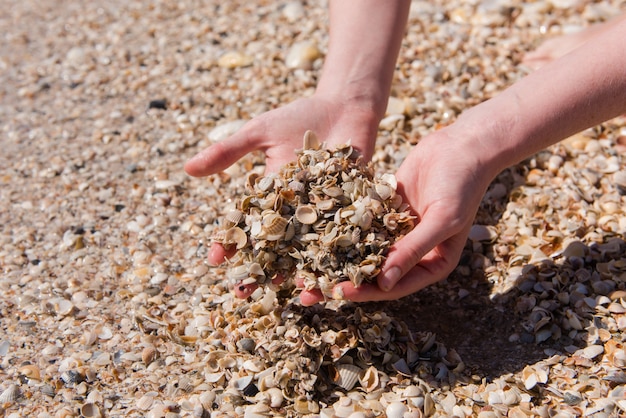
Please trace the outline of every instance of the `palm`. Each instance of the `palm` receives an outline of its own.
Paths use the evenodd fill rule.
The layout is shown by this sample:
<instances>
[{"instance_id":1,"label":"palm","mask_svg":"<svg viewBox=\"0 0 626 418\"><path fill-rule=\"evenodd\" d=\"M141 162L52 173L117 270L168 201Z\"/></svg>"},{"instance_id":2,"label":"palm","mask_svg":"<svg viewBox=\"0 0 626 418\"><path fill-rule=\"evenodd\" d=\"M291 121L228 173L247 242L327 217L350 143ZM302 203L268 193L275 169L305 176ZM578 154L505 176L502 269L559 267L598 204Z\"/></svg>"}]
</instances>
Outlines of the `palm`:
<instances>
[{"instance_id":1,"label":"palm","mask_svg":"<svg viewBox=\"0 0 626 418\"><path fill-rule=\"evenodd\" d=\"M357 148L369 159L373 151L376 122L367 111L353 108L346 110L345 106L339 105L333 101L315 97L298 100L286 106L261 115L253 119L231 137L209 147L202 151L185 165L186 172L195 176L204 176L224 170L246 154L253 151L263 151L266 156L266 172L276 172L281 166L295 159L294 151L302 146L302 138L305 130L313 130L329 147L352 140L352 144Z\"/></svg>"}]
</instances>

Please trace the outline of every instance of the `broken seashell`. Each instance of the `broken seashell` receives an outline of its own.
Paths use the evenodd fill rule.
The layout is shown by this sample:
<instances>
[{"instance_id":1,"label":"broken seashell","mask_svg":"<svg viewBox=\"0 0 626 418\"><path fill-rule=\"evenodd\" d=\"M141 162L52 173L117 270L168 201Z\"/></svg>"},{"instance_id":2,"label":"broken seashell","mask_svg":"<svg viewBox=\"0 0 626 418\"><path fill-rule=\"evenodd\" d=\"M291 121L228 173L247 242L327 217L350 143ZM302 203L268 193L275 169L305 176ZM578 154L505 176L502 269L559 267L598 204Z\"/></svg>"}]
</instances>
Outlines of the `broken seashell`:
<instances>
[{"instance_id":1,"label":"broken seashell","mask_svg":"<svg viewBox=\"0 0 626 418\"><path fill-rule=\"evenodd\" d=\"M315 207L308 205L298 206L295 212L295 218L303 224L308 225L315 223L317 221L318 217Z\"/></svg>"}]
</instances>

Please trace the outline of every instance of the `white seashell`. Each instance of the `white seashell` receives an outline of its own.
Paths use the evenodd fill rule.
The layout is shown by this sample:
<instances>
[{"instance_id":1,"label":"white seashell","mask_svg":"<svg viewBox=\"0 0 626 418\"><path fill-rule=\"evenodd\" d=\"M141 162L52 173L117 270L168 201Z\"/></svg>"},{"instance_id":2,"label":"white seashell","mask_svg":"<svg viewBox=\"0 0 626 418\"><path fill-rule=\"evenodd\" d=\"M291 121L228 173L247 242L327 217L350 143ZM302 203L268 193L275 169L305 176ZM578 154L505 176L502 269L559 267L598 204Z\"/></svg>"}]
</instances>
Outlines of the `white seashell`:
<instances>
[{"instance_id":1,"label":"white seashell","mask_svg":"<svg viewBox=\"0 0 626 418\"><path fill-rule=\"evenodd\" d=\"M295 212L295 218L303 224L308 225L315 223L318 219L318 215L316 210L314 206L308 205L304 205L298 207Z\"/></svg>"},{"instance_id":2,"label":"white seashell","mask_svg":"<svg viewBox=\"0 0 626 418\"><path fill-rule=\"evenodd\" d=\"M247 235L241 228L234 226L225 231L222 241L223 244L228 245L235 245L236 249L240 249L246 246L248 239Z\"/></svg>"},{"instance_id":3,"label":"white seashell","mask_svg":"<svg viewBox=\"0 0 626 418\"><path fill-rule=\"evenodd\" d=\"M19 387L15 384L10 384L0 395L0 405L6 404L10 404L16 401L19 397L21 393Z\"/></svg>"},{"instance_id":4,"label":"white seashell","mask_svg":"<svg viewBox=\"0 0 626 418\"><path fill-rule=\"evenodd\" d=\"M274 187L275 183L275 178L272 176L264 176L266 177L261 177L257 179L257 186L260 190L265 192L270 190Z\"/></svg>"},{"instance_id":5,"label":"white seashell","mask_svg":"<svg viewBox=\"0 0 626 418\"><path fill-rule=\"evenodd\" d=\"M313 68L313 64L317 59L321 57L321 53L316 44L311 41L301 41L303 42L298 42L292 45L285 59L285 64L288 68L309 70Z\"/></svg>"},{"instance_id":6,"label":"white seashell","mask_svg":"<svg viewBox=\"0 0 626 418\"><path fill-rule=\"evenodd\" d=\"M402 418L404 415L408 410L407 406L403 403L401 402L392 402L387 406L385 411L388 418Z\"/></svg>"},{"instance_id":7,"label":"white seashell","mask_svg":"<svg viewBox=\"0 0 626 418\"><path fill-rule=\"evenodd\" d=\"M351 390L359 380L359 376L362 370L361 368L355 365L351 364L337 364L335 367L337 373L334 377L335 383L336 384L346 390Z\"/></svg>"},{"instance_id":8,"label":"white seashell","mask_svg":"<svg viewBox=\"0 0 626 418\"><path fill-rule=\"evenodd\" d=\"M99 408L96 404L91 402L86 402L88 403L83 404L80 409L81 416L86 418L95 417L102 417L101 412Z\"/></svg>"},{"instance_id":9,"label":"white seashell","mask_svg":"<svg viewBox=\"0 0 626 418\"><path fill-rule=\"evenodd\" d=\"M301 1L290 1L284 5L282 12L284 17L291 23L299 22L305 15L305 9Z\"/></svg>"},{"instance_id":10,"label":"white seashell","mask_svg":"<svg viewBox=\"0 0 626 418\"><path fill-rule=\"evenodd\" d=\"M229 51L221 56L218 60L218 65L224 68L231 69L239 67L243 67L251 65L253 62L253 57L247 55L237 51Z\"/></svg>"},{"instance_id":11,"label":"white seashell","mask_svg":"<svg viewBox=\"0 0 626 418\"><path fill-rule=\"evenodd\" d=\"M229 222L234 226L238 225L244 218L244 214L241 210L237 209L232 209L225 215L225 219Z\"/></svg>"},{"instance_id":12,"label":"white seashell","mask_svg":"<svg viewBox=\"0 0 626 418\"><path fill-rule=\"evenodd\" d=\"M580 355L585 358L592 359L593 359L598 356L604 352L604 347L601 345L591 345L581 350L581 354Z\"/></svg>"},{"instance_id":13,"label":"white seashell","mask_svg":"<svg viewBox=\"0 0 626 418\"><path fill-rule=\"evenodd\" d=\"M227 138L232 135L236 132L246 124L246 120L234 120L219 125L214 128L210 131L208 135L208 139L212 142L217 142Z\"/></svg>"},{"instance_id":14,"label":"white seashell","mask_svg":"<svg viewBox=\"0 0 626 418\"><path fill-rule=\"evenodd\" d=\"M373 391L379 388L380 384L380 379L378 371L374 366L371 366L363 372L359 377L359 382L362 388L368 393Z\"/></svg>"},{"instance_id":15,"label":"white seashell","mask_svg":"<svg viewBox=\"0 0 626 418\"><path fill-rule=\"evenodd\" d=\"M137 408L141 409L142 410L147 410L151 408L157 395L157 392L148 392L138 399L136 403Z\"/></svg>"}]
</instances>

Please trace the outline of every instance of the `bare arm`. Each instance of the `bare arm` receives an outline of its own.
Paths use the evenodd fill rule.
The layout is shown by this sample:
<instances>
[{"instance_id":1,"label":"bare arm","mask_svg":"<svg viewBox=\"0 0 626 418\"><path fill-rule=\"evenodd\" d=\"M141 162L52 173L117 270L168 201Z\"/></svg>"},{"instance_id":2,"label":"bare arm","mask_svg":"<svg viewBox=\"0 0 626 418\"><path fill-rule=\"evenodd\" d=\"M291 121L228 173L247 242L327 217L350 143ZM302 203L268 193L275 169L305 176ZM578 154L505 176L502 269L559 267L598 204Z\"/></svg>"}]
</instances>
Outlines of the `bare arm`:
<instances>
[{"instance_id":1,"label":"bare arm","mask_svg":"<svg viewBox=\"0 0 626 418\"><path fill-rule=\"evenodd\" d=\"M488 167L492 168L492 175L532 154L577 132L612 118L626 111L626 50L624 44L626 37L626 19L620 19L612 27L563 57L545 66L521 80L500 95L470 110L459 118L458 126L467 128L481 124L489 123L497 135L486 136L485 147Z\"/></svg>"},{"instance_id":2,"label":"bare arm","mask_svg":"<svg viewBox=\"0 0 626 418\"><path fill-rule=\"evenodd\" d=\"M626 112L626 55L623 50L626 37L626 19L566 55L524 78L501 94L463 113L455 123L422 139L404 162L397 175L407 199L422 221L392 249L378 279L379 288L374 286L357 289L345 288L343 294L354 301L392 299L410 294L444 277L452 271L458 260L482 196L488 185L501 170L572 134Z\"/></svg>"}]
</instances>

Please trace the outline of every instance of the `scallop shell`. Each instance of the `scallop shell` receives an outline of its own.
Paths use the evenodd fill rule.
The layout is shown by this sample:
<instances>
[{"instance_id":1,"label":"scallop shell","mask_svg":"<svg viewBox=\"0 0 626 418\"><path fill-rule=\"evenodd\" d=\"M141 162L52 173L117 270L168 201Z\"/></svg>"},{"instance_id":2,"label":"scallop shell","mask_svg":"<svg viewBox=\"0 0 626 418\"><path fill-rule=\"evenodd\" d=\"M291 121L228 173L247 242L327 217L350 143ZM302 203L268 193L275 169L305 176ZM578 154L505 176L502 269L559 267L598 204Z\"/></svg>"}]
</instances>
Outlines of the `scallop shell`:
<instances>
[{"instance_id":1,"label":"scallop shell","mask_svg":"<svg viewBox=\"0 0 626 418\"><path fill-rule=\"evenodd\" d=\"M315 223L318 219L318 215L316 210L314 206L308 205L302 205L297 208L295 212L295 216L297 220L303 224L308 225Z\"/></svg>"},{"instance_id":2,"label":"scallop shell","mask_svg":"<svg viewBox=\"0 0 626 418\"><path fill-rule=\"evenodd\" d=\"M137 400L136 404L137 408L138 408L142 410L148 410L153 405L156 395L157 397L157 392L150 392L145 394Z\"/></svg>"},{"instance_id":3,"label":"scallop shell","mask_svg":"<svg viewBox=\"0 0 626 418\"><path fill-rule=\"evenodd\" d=\"M226 221L230 222L233 226L235 226L239 224L244 218L244 214L241 210L237 209L232 209L232 210L228 212L225 216Z\"/></svg>"},{"instance_id":4,"label":"scallop shell","mask_svg":"<svg viewBox=\"0 0 626 418\"><path fill-rule=\"evenodd\" d=\"M280 239L284 236L287 225L289 221L277 213L273 213L264 217L263 222L263 229L266 234L266 239L271 241L275 241Z\"/></svg>"},{"instance_id":5,"label":"scallop shell","mask_svg":"<svg viewBox=\"0 0 626 418\"><path fill-rule=\"evenodd\" d=\"M334 366L335 370L335 373L333 377L334 383L346 390L351 390L356 384L359 380L359 377L362 371L361 367L351 364L338 364Z\"/></svg>"},{"instance_id":6,"label":"scallop shell","mask_svg":"<svg viewBox=\"0 0 626 418\"><path fill-rule=\"evenodd\" d=\"M264 192L268 191L273 188L275 184L275 180L274 177L270 176L266 176L264 177L260 177L257 181L257 186L260 190Z\"/></svg>"},{"instance_id":7,"label":"scallop shell","mask_svg":"<svg viewBox=\"0 0 626 418\"><path fill-rule=\"evenodd\" d=\"M248 240L247 235L241 228L235 226L226 230L222 240L223 244L230 245L234 244L238 250L246 246Z\"/></svg>"},{"instance_id":8,"label":"scallop shell","mask_svg":"<svg viewBox=\"0 0 626 418\"><path fill-rule=\"evenodd\" d=\"M99 408L96 404L91 402L86 402L88 403L83 404L80 409L81 416L87 418L96 417L100 417L102 416L101 412Z\"/></svg>"},{"instance_id":9,"label":"scallop shell","mask_svg":"<svg viewBox=\"0 0 626 418\"><path fill-rule=\"evenodd\" d=\"M31 364L27 365L25 365L19 368L18 372L29 379L36 380L41 380L40 370L38 366Z\"/></svg>"},{"instance_id":10,"label":"scallop shell","mask_svg":"<svg viewBox=\"0 0 626 418\"><path fill-rule=\"evenodd\" d=\"M21 393L19 387L15 384L10 384L0 395L0 405L10 404L16 401L19 397Z\"/></svg>"}]
</instances>

